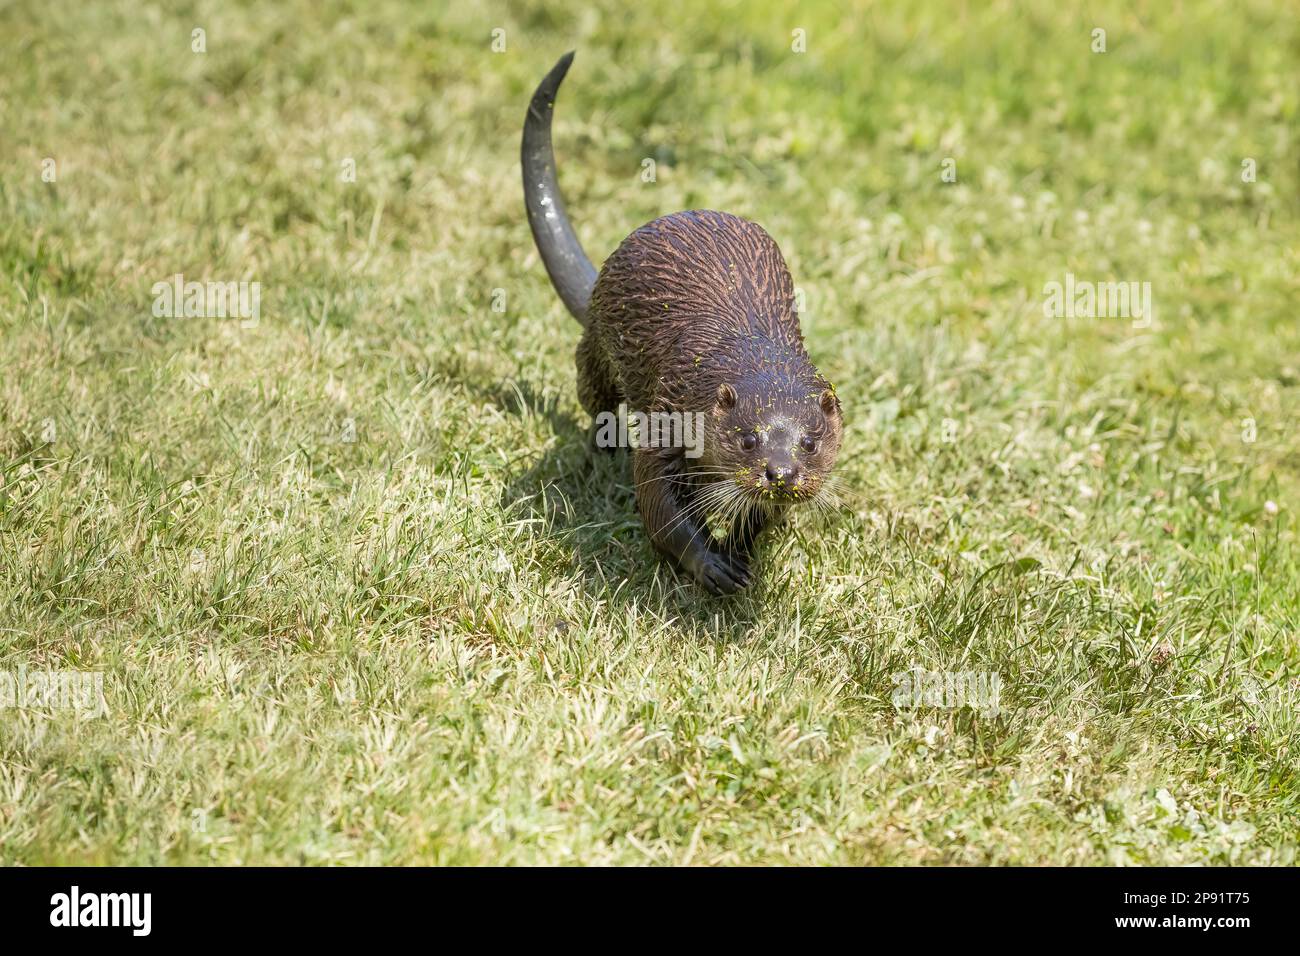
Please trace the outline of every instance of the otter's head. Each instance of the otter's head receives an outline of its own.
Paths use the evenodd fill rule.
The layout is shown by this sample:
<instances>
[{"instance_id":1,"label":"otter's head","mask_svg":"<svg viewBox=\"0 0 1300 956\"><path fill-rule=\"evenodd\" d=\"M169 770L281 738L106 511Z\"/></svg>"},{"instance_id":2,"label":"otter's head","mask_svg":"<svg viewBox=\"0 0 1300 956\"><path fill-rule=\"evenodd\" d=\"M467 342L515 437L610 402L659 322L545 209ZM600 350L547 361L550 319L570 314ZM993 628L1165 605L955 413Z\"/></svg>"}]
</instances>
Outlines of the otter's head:
<instances>
[{"instance_id":1,"label":"otter's head","mask_svg":"<svg viewBox=\"0 0 1300 956\"><path fill-rule=\"evenodd\" d=\"M833 389L821 376L811 375L797 385L773 389L773 380L723 382L717 389L699 465L715 480L733 480L744 496L757 502L774 504L804 502L814 499L821 491L838 454L842 436L841 407Z\"/></svg>"}]
</instances>

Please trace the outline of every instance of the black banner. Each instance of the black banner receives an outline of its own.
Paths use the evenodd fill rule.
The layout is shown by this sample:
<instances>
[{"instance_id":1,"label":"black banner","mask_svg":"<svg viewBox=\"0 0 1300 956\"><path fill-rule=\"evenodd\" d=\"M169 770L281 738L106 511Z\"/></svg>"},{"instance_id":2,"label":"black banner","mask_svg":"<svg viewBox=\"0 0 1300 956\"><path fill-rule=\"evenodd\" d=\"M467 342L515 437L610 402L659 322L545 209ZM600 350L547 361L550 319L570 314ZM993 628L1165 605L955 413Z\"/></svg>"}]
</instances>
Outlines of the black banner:
<instances>
[{"instance_id":1,"label":"black banner","mask_svg":"<svg viewBox=\"0 0 1300 956\"><path fill-rule=\"evenodd\" d=\"M750 935L764 942L771 931L830 929L866 940L875 935L923 932L925 940L1024 941L1116 939L1183 945L1194 937L1226 945L1278 935L1294 925L1285 909L1294 894L1295 873L1287 870L1186 868L1182 869L595 870L591 869L105 869L0 869L0 908L7 942L75 935L78 942L112 938L120 942L200 940L216 944L282 939L287 942L374 942L376 931L418 933L444 923L463 931L487 931L494 942L517 933L526 941L578 931L585 940L605 929L609 944L625 937L631 925L646 924L654 934L675 934L672 926L716 922L719 943Z\"/></svg>"}]
</instances>

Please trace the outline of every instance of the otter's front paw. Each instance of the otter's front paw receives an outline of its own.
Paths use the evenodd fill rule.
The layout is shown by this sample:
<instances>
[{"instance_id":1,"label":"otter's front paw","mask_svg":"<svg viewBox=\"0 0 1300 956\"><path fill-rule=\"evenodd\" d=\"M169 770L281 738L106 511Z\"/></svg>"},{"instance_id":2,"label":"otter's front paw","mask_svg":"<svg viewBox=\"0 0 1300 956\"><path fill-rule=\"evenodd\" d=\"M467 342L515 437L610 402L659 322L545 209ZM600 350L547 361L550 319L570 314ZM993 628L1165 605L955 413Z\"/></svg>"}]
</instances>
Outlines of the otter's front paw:
<instances>
[{"instance_id":1,"label":"otter's front paw","mask_svg":"<svg viewBox=\"0 0 1300 956\"><path fill-rule=\"evenodd\" d=\"M711 594L716 596L734 593L751 584L752 576L746 559L740 554L724 554L708 551L704 551L695 555L691 561L685 562L686 568L695 580Z\"/></svg>"}]
</instances>

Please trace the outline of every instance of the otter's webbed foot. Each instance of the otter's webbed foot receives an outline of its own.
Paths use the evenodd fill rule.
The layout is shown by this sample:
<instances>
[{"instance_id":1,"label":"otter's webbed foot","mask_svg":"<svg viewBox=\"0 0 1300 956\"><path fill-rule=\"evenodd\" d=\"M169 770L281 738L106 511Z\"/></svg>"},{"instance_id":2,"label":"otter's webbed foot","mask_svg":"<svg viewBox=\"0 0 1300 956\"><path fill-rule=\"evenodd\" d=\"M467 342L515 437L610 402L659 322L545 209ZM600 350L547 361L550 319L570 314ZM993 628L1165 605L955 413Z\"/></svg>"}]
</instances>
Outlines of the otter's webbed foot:
<instances>
[{"instance_id":1,"label":"otter's webbed foot","mask_svg":"<svg viewBox=\"0 0 1300 956\"><path fill-rule=\"evenodd\" d=\"M638 508L651 539L657 549L675 560L681 568L710 593L715 595L730 594L747 586L752 579L745 555L722 553L709 548L710 535L701 526L699 518L683 506L673 485L680 472L680 461L655 449L636 449L634 453L634 475Z\"/></svg>"},{"instance_id":2,"label":"otter's webbed foot","mask_svg":"<svg viewBox=\"0 0 1300 956\"><path fill-rule=\"evenodd\" d=\"M688 563L685 558L680 562L693 578L712 594L716 595L733 593L748 586L753 581L748 560L742 555L735 553L715 552L706 550L703 555Z\"/></svg>"}]
</instances>

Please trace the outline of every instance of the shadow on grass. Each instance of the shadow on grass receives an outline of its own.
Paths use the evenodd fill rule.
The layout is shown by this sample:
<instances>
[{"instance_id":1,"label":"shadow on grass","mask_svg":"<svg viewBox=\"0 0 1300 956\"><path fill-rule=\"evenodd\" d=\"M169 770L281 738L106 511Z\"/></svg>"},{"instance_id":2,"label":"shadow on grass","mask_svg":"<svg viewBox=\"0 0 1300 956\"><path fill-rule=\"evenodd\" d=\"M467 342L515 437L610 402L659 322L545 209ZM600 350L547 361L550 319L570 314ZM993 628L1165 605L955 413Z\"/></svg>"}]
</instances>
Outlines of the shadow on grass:
<instances>
[{"instance_id":1,"label":"shadow on grass","mask_svg":"<svg viewBox=\"0 0 1300 956\"><path fill-rule=\"evenodd\" d=\"M585 596L616 614L641 607L664 619L679 618L721 638L742 639L761 613L766 587L761 580L740 594L718 599L707 595L655 551L645 532L636 509L629 453L625 450L605 451L592 448L586 422L560 410L555 398L542 396L530 383L517 381L500 386L490 398L510 414L534 414L546 420L555 438L541 456L510 474L499 501L502 509L511 520L526 522L555 548L555 562L576 568Z\"/></svg>"}]
</instances>

